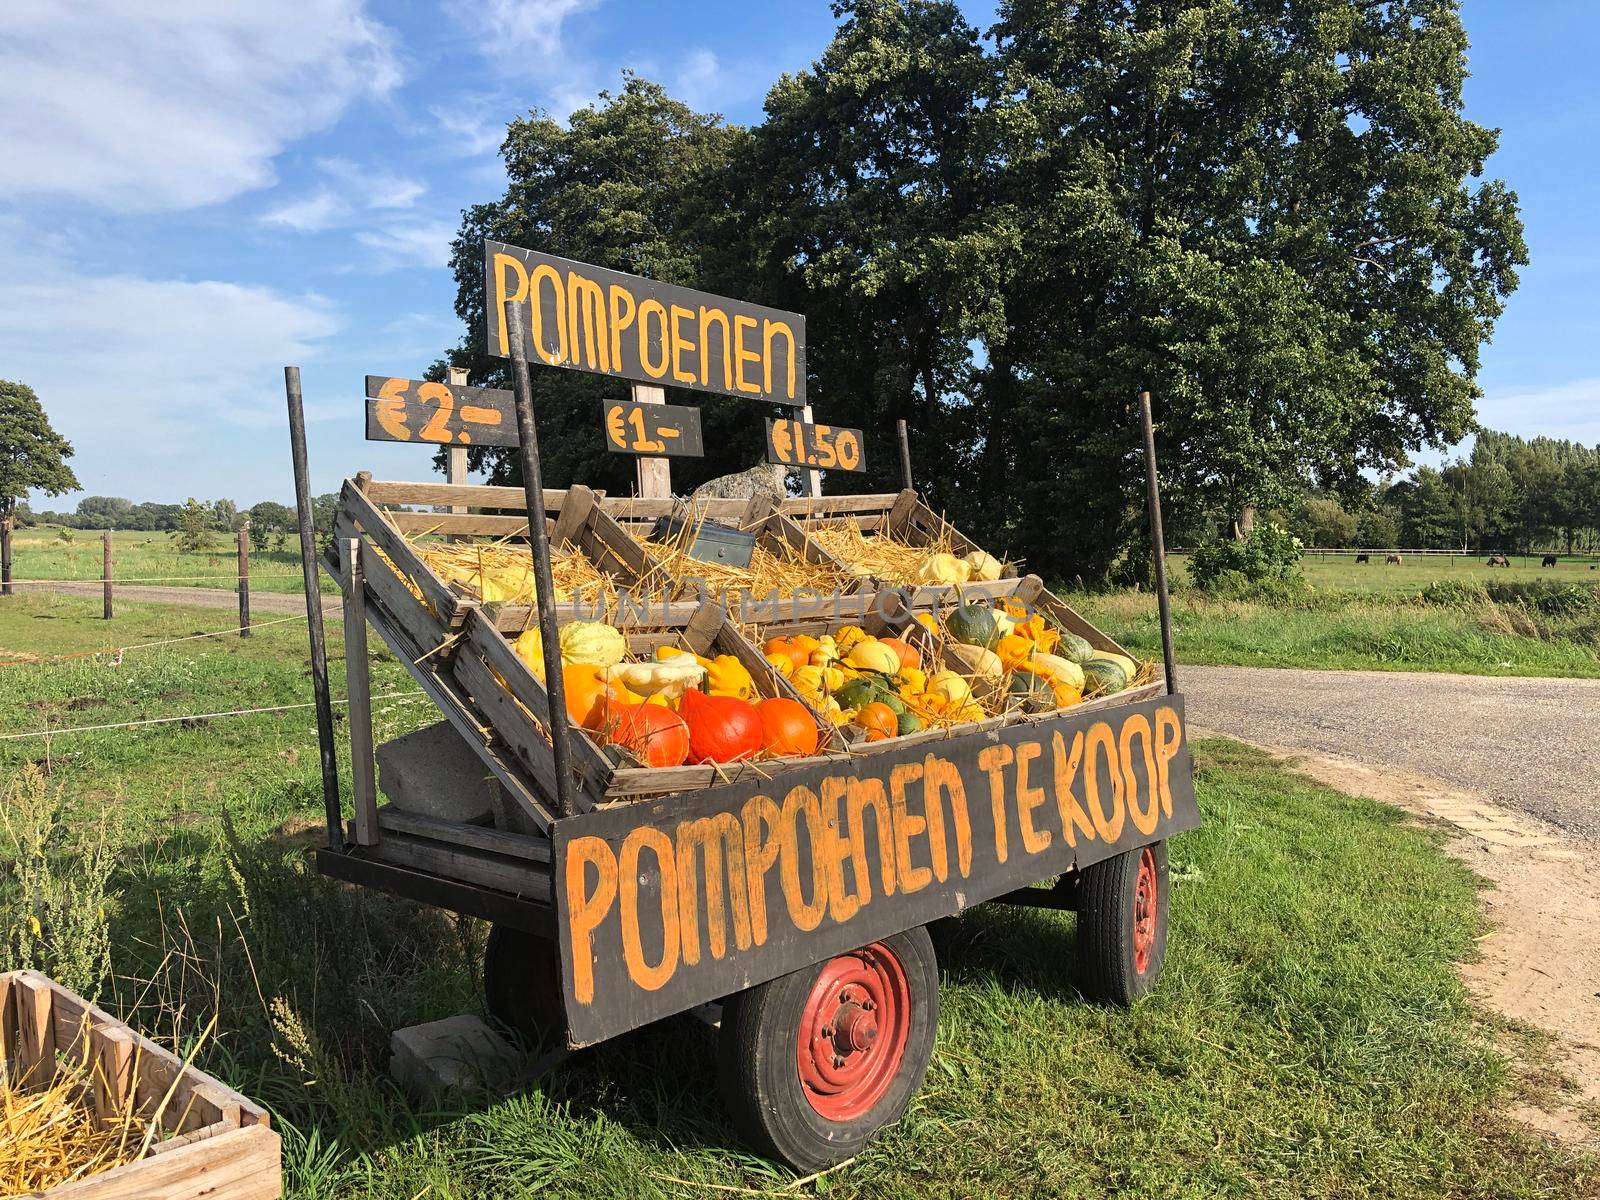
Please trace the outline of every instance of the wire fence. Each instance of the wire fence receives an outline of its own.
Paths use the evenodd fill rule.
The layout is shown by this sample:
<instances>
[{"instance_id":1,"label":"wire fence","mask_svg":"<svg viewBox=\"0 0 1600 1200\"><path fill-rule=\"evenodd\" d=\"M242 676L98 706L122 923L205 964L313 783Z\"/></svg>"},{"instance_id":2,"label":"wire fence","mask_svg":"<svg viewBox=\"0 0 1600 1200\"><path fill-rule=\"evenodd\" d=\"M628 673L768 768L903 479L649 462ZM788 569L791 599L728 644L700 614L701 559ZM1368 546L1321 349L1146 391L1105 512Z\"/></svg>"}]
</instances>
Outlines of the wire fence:
<instances>
[{"instance_id":1,"label":"wire fence","mask_svg":"<svg viewBox=\"0 0 1600 1200\"><path fill-rule=\"evenodd\" d=\"M0 735L0 742L34 738L48 739L73 734L150 726L299 710L315 707L315 702L300 703L141 719L83 726L38 730ZM428 696L419 689L407 691L391 692L371 697L371 701L392 700L407 702ZM341 698L329 701L334 705L349 704L349 699Z\"/></svg>"},{"instance_id":2,"label":"wire fence","mask_svg":"<svg viewBox=\"0 0 1600 1200\"><path fill-rule=\"evenodd\" d=\"M225 575L179 575L156 577L127 577L115 576L111 581L114 585L137 584L152 584L176 582L205 582L228 581L237 584L240 580L287 579L298 579L302 577L300 572L265 573L251 572ZM60 578L14 578L8 581L11 586L78 585L100 587L107 581L102 577L64 577Z\"/></svg>"}]
</instances>

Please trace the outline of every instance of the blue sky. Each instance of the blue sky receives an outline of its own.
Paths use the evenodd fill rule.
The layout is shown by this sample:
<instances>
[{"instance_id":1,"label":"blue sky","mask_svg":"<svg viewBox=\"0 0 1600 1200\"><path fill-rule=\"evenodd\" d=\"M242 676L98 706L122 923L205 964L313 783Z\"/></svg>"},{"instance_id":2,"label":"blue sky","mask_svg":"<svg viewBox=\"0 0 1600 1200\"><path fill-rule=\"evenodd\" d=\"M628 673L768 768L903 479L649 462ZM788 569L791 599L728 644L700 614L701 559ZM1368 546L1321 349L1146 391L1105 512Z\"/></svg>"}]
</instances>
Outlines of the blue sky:
<instances>
[{"instance_id":1,"label":"blue sky","mask_svg":"<svg viewBox=\"0 0 1600 1200\"><path fill-rule=\"evenodd\" d=\"M78 453L73 463L86 492L165 501L228 496L244 504L290 496L281 365L303 367L315 487L326 491L360 467L388 477L421 477L429 469L425 450L362 441L362 377L368 373L417 374L460 335L445 254L463 206L499 196L505 180L495 153L506 121L537 106L565 115L633 68L695 106L753 122L773 78L811 63L834 27L824 0L666 4L634 0L396 0L255 0L251 3L11 0L0 8L0 262L0 376L31 382ZM1464 13L1473 46L1468 115L1505 132L1492 168L1521 194L1533 262L1484 356L1482 419L1499 428L1600 442L1600 318L1592 296L1600 268L1600 171L1599 6L1579 0L1465 0ZM971 3L968 15L986 26L993 5ZM71 496L39 507L71 507Z\"/></svg>"}]
</instances>

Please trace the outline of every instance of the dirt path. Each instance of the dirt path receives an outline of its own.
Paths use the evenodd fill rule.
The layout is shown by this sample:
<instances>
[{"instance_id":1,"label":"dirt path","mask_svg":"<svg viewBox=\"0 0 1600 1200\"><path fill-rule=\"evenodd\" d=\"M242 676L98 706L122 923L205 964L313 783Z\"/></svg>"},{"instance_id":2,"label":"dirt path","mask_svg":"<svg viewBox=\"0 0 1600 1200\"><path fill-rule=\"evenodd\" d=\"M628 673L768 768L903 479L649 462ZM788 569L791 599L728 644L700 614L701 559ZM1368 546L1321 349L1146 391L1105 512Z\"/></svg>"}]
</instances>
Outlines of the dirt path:
<instances>
[{"instance_id":1,"label":"dirt path","mask_svg":"<svg viewBox=\"0 0 1600 1200\"><path fill-rule=\"evenodd\" d=\"M173 586L131 585L115 584L114 601L169 603L212 608L237 609L238 599L235 590L225 589ZM305 601L300 593L268 592L253 590L250 596L252 613L294 614L305 612ZM101 595L101 583L96 581L81 583L65 583L45 585L32 585L28 590L97 597Z\"/></svg>"},{"instance_id":2,"label":"dirt path","mask_svg":"<svg viewBox=\"0 0 1600 1200\"><path fill-rule=\"evenodd\" d=\"M1511 1050L1525 1084L1511 1114L1529 1125L1571 1142L1600 1145L1600 841L1584 836L1600 816L1600 772L1581 741L1600 732L1600 687L1568 681L1190 667L1181 676L1195 733L1218 732L1257 745L1325 785L1389 803L1450 827L1449 851L1495 885L1484 900L1492 928L1480 944L1480 958L1462 967L1468 986L1491 1009L1545 1031L1555 1038L1548 1061ZM1500 763L1532 763L1530 747L1541 747L1545 765L1520 787L1503 786ZM1565 819L1559 825L1536 815L1543 809ZM1460 785L1459 780L1483 781L1486 790Z\"/></svg>"}]
</instances>

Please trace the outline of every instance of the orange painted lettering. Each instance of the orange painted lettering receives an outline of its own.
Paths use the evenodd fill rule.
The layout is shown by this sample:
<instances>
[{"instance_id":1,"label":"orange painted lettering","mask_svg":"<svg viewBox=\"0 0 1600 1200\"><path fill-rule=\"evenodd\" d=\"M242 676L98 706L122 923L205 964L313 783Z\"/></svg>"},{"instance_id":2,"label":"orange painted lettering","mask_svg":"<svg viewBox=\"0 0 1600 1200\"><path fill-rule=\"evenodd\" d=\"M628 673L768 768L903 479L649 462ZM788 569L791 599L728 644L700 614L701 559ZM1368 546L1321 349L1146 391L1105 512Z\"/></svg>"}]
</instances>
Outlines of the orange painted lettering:
<instances>
[{"instance_id":1,"label":"orange painted lettering","mask_svg":"<svg viewBox=\"0 0 1600 1200\"><path fill-rule=\"evenodd\" d=\"M593 932L605 917L618 893L617 860L604 839L586 836L574 839L568 846L565 858L565 893L573 960L573 988L575 1000L583 1004L592 1004L594 996L594 967ZM595 882L591 889L586 884L587 868L591 865L595 868Z\"/></svg>"},{"instance_id":2,"label":"orange painted lettering","mask_svg":"<svg viewBox=\"0 0 1600 1200\"><path fill-rule=\"evenodd\" d=\"M996 855L998 862L1005 863L1008 857L1008 838L1006 814L1006 797L1005 768L1010 765L1014 757L1012 747L1003 744L986 747L978 755L979 767L988 773Z\"/></svg>"},{"instance_id":3,"label":"orange painted lettering","mask_svg":"<svg viewBox=\"0 0 1600 1200\"><path fill-rule=\"evenodd\" d=\"M680 940L676 866L672 840L667 834L651 826L639 826L630 832L623 844L619 857L621 908L621 927L624 958L631 980L643 990L654 991L663 986L674 974L678 961ZM648 963L643 946L639 921L640 853L647 847L657 860L660 885L660 913L663 932L663 942L660 961L653 966Z\"/></svg>"},{"instance_id":4,"label":"orange painted lettering","mask_svg":"<svg viewBox=\"0 0 1600 1200\"><path fill-rule=\"evenodd\" d=\"M1041 743L1028 741L1016 745L1016 789L1019 825L1023 847L1028 854L1039 854L1051 844L1050 830L1037 830L1033 823L1033 811L1045 803L1047 797L1043 788L1030 785L1029 779L1029 764L1043 753Z\"/></svg>"}]
</instances>

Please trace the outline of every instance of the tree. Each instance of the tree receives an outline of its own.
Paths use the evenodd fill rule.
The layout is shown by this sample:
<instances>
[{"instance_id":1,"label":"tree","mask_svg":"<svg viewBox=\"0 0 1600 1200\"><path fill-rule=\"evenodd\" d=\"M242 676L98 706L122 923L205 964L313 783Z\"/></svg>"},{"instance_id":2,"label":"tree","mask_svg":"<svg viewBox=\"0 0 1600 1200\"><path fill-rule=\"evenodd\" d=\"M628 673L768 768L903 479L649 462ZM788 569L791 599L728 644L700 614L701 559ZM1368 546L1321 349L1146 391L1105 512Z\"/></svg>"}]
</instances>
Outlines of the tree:
<instances>
[{"instance_id":1,"label":"tree","mask_svg":"<svg viewBox=\"0 0 1600 1200\"><path fill-rule=\"evenodd\" d=\"M210 547L213 528L213 513L209 506L191 496L183 504L178 521L178 546L181 551L191 552Z\"/></svg>"},{"instance_id":2,"label":"tree","mask_svg":"<svg viewBox=\"0 0 1600 1200\"><path fill-rule=\"evenodd\" d=\"M1448 549L1458 545L1458 512L1454 492L1438 470L1421 466L1415 473L1415 479L1405 494L1402 529L1405 546L1420 549Z\"/></svg>"},{"instance_id":3,"label":"tree","mask_svg":"<svg viewBox=\"0 0 1600 1200\"><path fill-rule=\"evenodd\" d=\"M86 528L127 528L134 509L132 502L121 497L89 496L80 501L77 507L77 514Z\"/></svg>"},{"instance_id":4,"label":"tree","mask_svg":"<svg viewBox=\"0 0 1600 1200\"><path fill-rule=\"evenodd\" d=\"M52 428L42 406L32 388L19 382L0 380L0 520L10 522L18 504L31 491L40 491L48 495L60 495L79 488L79 482L65 461L73 456L73 446Z\"/></svg>"},{"instance_id":5,"label":"tree","mask_svg":"<svg viewBox=\"0 0 1600 1200\"><path fill-rule=\"evenodd\" d=\"M268 544L269 534L281 537L297 527L297 519L295 511L277 502L263 501L251 507L248 512L251 543L258 551Z\"/></svg>"},{"instance_id":6,"label":"tree","mask_svg":"<svg viewBox=\"0 0 1600 1200\"><path fill-rule=\"evenodd\" d=\"M240 515L236 505L231 499L222 498L211 503L211 518L215 528L225 532L234 532L239 526Z\"/></svg>"},{"instance_id":7,"label":"tree","mask_svg":"<svg viewBox=\"0 0 1600 1200\"><path fill-rule=\"evenodd\" d=\"M1358 522L1355 516L1345 511L1337 500L1323 496L1310 496L1302 502L1293 525L1294 532L1306 545L1322 548L1340 548L1352 545L1357 539Z\"/></svg>"}]
</instances>

